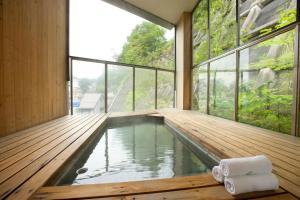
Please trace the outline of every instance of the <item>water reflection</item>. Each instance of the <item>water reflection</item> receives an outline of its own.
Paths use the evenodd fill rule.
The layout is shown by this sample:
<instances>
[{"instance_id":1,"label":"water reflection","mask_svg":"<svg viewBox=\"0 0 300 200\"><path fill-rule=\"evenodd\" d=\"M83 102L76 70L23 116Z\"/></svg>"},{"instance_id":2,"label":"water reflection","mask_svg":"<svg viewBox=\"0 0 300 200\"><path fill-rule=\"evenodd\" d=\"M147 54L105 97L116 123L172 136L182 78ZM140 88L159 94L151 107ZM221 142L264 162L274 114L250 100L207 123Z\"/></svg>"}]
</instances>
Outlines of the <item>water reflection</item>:
<instances>
[{"instance_id":1,"label":"water reflection","mask_svg":"<svg viewBox=\"0 0 300 200\"><path fill-rule=\"evenodd\" d=\"M132 121L134 122L107 128L92 141L84 151L78 154L79 159L75 159L77 162L70 163L65 172L64 177L61 173L61 179L55 183L58 185L73 184L80 184L103 183L142 180L160 178L168 178L176 176L189 175L197 173L205 173L210 170L206 165L175 136L168 127L161 122L153 121L142 122ZM82 167L89 169L86 173L77 175L75 171Z\"/></svg>"}]
</instances>

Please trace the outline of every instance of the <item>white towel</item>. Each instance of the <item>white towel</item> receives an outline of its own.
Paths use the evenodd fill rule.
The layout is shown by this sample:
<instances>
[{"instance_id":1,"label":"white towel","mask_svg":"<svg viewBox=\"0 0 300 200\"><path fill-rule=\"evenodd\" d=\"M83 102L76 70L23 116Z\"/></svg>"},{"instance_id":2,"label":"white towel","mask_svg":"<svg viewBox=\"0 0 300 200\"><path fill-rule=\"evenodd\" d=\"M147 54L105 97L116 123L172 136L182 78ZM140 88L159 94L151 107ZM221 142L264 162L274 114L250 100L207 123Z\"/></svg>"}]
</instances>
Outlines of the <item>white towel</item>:
<instances>
[{"instance_id":1,"label":"white towel","mask_svg":"<svg viewBox=\"0 0 300 200\"><path fill-rule=\"evenodd\" d=\"M243 193L258 191L273 190L278 189L278 181L275 175L271 174L262 174L258 175L252 175L238 176L229 178L225 177L224 183L226 189L230 194L235 195Z\"/></svg>"},{"instance_id":2,"label":"white towel","mask_svg":"<svg viewBox=\"0 0 300 200\"><path fill-rule=\"evenodd\" d=\"M225 182L224 181L224 176L221 170L220 166L214 166L212 170L212 174L216 181L217 181L221 183Z\"/></svg>"},{"instance_id":3,"label":"white towel","mask_svg":"<svg viewBox=\"0 0 300 200\"><path fill-rule=\"evenodd\" d=\"M220 161L220 166L223 173L225 177L232 176L246 175L261 174L270 174L272 171L272 164L270 160L265 156L263 155L258 155L260 156L246 157L240 158L224 159Z\"/></svg>"}]
</instances>

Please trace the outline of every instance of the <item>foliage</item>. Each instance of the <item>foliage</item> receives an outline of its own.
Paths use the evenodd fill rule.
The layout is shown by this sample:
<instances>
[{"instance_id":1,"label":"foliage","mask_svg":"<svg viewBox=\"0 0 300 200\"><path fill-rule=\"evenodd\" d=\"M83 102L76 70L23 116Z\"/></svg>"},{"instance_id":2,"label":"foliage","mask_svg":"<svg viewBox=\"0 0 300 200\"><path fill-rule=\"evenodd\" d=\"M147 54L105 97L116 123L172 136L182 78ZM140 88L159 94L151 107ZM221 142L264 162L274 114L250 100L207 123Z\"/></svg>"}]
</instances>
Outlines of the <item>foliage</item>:
<instances>
[{"instance_id":1,"label":"foliage","mask_svg":"<svg viewBox=\"0 0 300 200\"><path fill-rule=\"evenodd\" d=\"M173 52L174 41L168 41L164 36L165 30L160 27L159 26L149 22L144 22L135 27L130 35L127 39L127 41L124 45L121 53L118 57L118 62L150 66L155 67L172 68L174 63Z\"/></svg>"},{"instance_id":2,"label":"foliage","mask_svg":"<svg viewBox=\"0 0 300 200\"><path fill-rule=\"evenodd\" d=\"M211 37L211 54L213 57L221 54L235 47L236 45L236 27L235 14L236 16L235 7L235 0L213 0L211 3L211 10L210 8L211 13L210 15L211 20L210 24L211 28L210 39Z\"/></svg>"},{"instance_id":3,"label":"foliage","mask_svg":"<svg viewBox=\"0 0 300 200\"><path fill-rule=\"evenodd\" d=\"M149 22L144 22L135 27L124 45L121 53L118 58L119 62L136 64L148 66L172 69L174 68L174 40L168 40L164 37L165 31L159 26ZM136 69L135 83L136 83L135 91L135 95L136 109L153 109L154 107L155 88L154 71L150 70L140 70L144 73L139 73L138 69ZM168 95L164 94L161 95L159 100L160 104L165 105L169 103L170 99ZM132 92L127 94L126 103L127 107L132 106ZM162 88L166 86L168 82L165 79L161 79L162 84L160 84ZM158 93L162 89L158 88Z\"/></svg>"},{"instance_id":4,"label":"foliage","mask_svg":"<svg viewBox=\"0 0 300 200\"><path fill-rule=\"evenodd\" d=\"M199 4L195 10L193 14L193 49L194 47L193 54L193 64L197 64L202 62L208 59L208 8L208 0L201 0Z\"/></svg>"},{"instance_id":5,"label":"foliage","mask_svg":"<svg viewBox=\"0 0 300 200\"><path fill-rule=\"evenodd\" d=\"M239 78L238 115L239 121L261 127L289 134L291 130L291 117L293 94L292 96L293 86L294 52L294 44L295 32L292 30L268 40L264 41L241 52L244 56L240 66L241 66ZM235 28L232 19L235 19L235 14L231 6L234 2L217 0L211 2L211 40L212 56L218 55L235 46ZM235 73L235 70L225 72L210 73L210 95L209 102L210 114L232 119L234 108L234 85L229 85L220 79L214 80L214 77L222 77L228 79L228 73ZM275 25L264 28L258 32L258 37L283 27L295 21L296 11L292 5L288 9L279 9L278 20ZM207 52L199 49L199 45L194 48L194 61L200 63ZM241 35L244 42L255 36L248 33L255 29L255 24L251 24L246 30L242 30ZM203 107L196 94L193 94L193 108L199 110ZM194 31L199 31L198 21L203 21L203 19L194 19ZM194 13L194 17L199 18L204 17L198 11L200 4ZM194 74L194 84L200 79ZM265 76L266 69L273 75ZM198 73L194 69L192 73ZM226 17L231 15L231 19ZM205 42L205 38L201 43Z\"/></svg>"}]
</instances>

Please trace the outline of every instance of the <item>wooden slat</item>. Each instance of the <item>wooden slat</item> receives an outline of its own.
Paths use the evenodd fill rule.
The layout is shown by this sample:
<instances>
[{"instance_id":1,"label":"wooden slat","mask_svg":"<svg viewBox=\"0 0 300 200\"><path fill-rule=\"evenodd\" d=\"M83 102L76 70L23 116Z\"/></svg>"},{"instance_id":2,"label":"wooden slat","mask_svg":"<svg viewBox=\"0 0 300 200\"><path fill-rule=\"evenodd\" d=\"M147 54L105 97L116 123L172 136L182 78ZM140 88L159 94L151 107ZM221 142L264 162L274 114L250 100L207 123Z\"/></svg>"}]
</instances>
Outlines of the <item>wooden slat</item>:
<instances>
[{"instance_id":1,"label":"wooden slat","mask_svg":"<svg viewBox=\"0 0 300 200\"><path fill-rule=\"evenodd\" d=\"M11 144L6 145L6 146L1 149L0 150L0 161L4 159L5 159L5 155L12 151L17 151L18 148L24 148L24 149L29 146L30 146L31 143L40 141L41 140L46 136L51 136L51 132L53 134L57 131L61 130L68 126L72 122L77 120L81 118L78 117L72 117L74 118L69 118L69 119L62 122L58 123L55 125L51 126L47 129L45 129L33 135L29 136L25 138L21 138L17 141Z\"/></svg>"},{"instance_id":2,"label":"wooden slat","mask_svg":"<svg viewBox=\"0 0 300 200\"><path fill-rule=\"evenodd\" d=\"M300 196L300 171L299 150L300 141L297 137L294 141L291 136L287 136L288 140L284 140L285 136L277 139L277 134L273 134L269 131L251 126L242 124L219 118L195 113L190 111L160 111L160 113L164 115L167 121L169 121L191 137L197 142L210 148L214 148L217 152L223 152L220 158L227 157L235 157L262 154L266 155L272 160L274 172L278 175L279 180L282 187L296 195ZM273 141L269 139L273 137Z\"/></svg>"},{"instance_id":3,"label":"wooden slat","mask_svg":"<svg viewBox=\"0 0 300 200\"><path fill-rule=\"evenodd\" d=\"M233 196L228 193L225 189L224 186L213 186L209 187L204 187L192 189L172 191L168 192L162 192L145 194L135 195L126 195L118 197L108 198L94 198L94 200L96 199L103 200L107 200L111 199L118 200L116 199L123 200L209 200L225 200L242 199L246 199L260 197L275 195L277 195L285 193L285 191L281 189L275 190L277 191L272 191L256 192Z\"/></svg>"},{"instance_id":4,"label":"wooden slat","mask_svg":"<svg viewBox=\"0 0 300 200\"><path fill-rule=\"evenodd\" d=\"M20 131L17 132L4 137L1 137L0 140L0 148L17 141L20 139L24 138L37 133L44 130L44 129L48 129L52 125L58 123L56 122L64 121L69 118L71 118L70 114L66 116L62 117L36 126Z\"/></svg>"},{"instance_id":5,"label":"wooden slat","mask_svg":"<svg viewBox=\"0 0 300 200\"><path fill-rule=\"evenodd\" d=\"M38 166L42 165L45 167L37 169L36 174L29 179L9 196L8 199L22 199L20 198L26 199L30 197L39 188L45 184L48 180L67 160L87 141L89 137L96 133L96 131L103 127L108 116L105 115L89 125L87 129L83 129L77 132L81 134L81 137L73 142L73 143L68 145L64 150L57 153L52 152L47 156L53 160L47 160L43 162L35 163L33 164ZM9 186L16 183L20 179L19 178L15 179L9 179L10 183L6 185L6 190L2 191L8 191L3 195L7 196L7 193L13 191ZM22 174L17 175L25 178L29 178L27 173L31 172L32 165L30 167L22 171ZM2 190L3 189L0 189L0 195Z\"/></svg>"},{"instance_id":6,"label":"wooden slat","mask_svg":"<svg viewBox=\"0 0 300 200\"><path fill-rule=\"evenodd\" d=\"M222 131L216 130L215 128L206 126L193 120L194 119L185 119L185 122L184 121L185 126L194 127L197 132L201 131L201 134L209 134L208 138L209 137L216 138L222 138L222 142L225 143L229 144L232 146L236 147L241 150L245 147L247 147L246 150L248 152L252 155L262 154L262 153L268 156L273 162L276 167L273 169L276 169L283 173L288 173L286 172L282 172L281 168L282 168L288 171L292 176L293 172L295 175L300 174L300 169L296 166L300 166L300 162L296 160L294 160L286 156L283 156L279 154L274 153L268 149L263 148L259 143L255 142L249 142L246 138L240 137L227 130L223 129ZM300 184L300 178L299 180L296 178L295 182ZM202 128L198 130L198 126ZM181 117L178 119L184 119ZM292 153L290 156L292 157ZM279 166L277 169L277 165ZM296 157L295 154L294 157Z\"/></svg>"},{"instance_id":7,"label":"wooden slat","mask_svg":"<svg viewBox=\"0 0 300 200\"><path fill-rule=\"evenodd\" d=\"M0 160L0 171L1 171L20 160L24 158L27 159L29 158L25 156L27 156L38 150L42 148L45 148L49 143L59 139L65 134L75 128L78 124L78 123L82 123L84 120L88 118L88 116L87 116L80 118L76 118L76 120L66 124L66 128L55 130L53 134L49 133L44 135L46 137L42 137L40 141L34 141L34 140L29 143L31 146L25 149L26 145L21 145L20 148L16 148L12 150L13 151L5 153L6 159ZM2 155L1 158L3 157Z\"/></svg>"},{"instance_id":8,"label":"wooden slat","mask_svg":"<svg viewBox=\"0 0 300 200\"><path fill-rule=\"evenodd\" d=\"M159 192L164 191L172 191L180 189L186 189L197 188L207 186L220 185L213 179L212 175L204 174L202 175L191 176L183 177L179 177L164 179L141 181L136 181L120 183L100 184L83 185L65 186L43 187L36 192L33 199L61 199L84 198L89 198L104 197L120 195L129 195L138 194Z\"/></svg>"},{"instance_id":9,"label":"wooden slat","mask_svg":"<svg viewBox=\"0 0 300 200\"><path fill-rule=\"evenodd\" d=\"M300 169L296 167L300 164L300 162L295 161L291 159L284 157L284 161L279 159L275 157L273 153L269 151L265 151L261 148L256 148L256 144L252 144L250 145L244 140L237 138L237 136L231 134L230 132L223 129L219 130L215 128L209 128L199 124L191 119L185 119L182 117L176 117L177 122L180 120L184 125L184 129L189 132L204 135L208 138L215 141L219 141L219 144L223 144L223 146L229 146L237 152L240 152L244 156L254 155L261 154L265 154L270 157L274 164L274 169L279 173L290 174L290 176L300 174ZM294 176L295 182L300 184L300 179ZM242 149L245 147L249 147L244 150ZM281 170L282 167L286 171ZM172 120L176 120L173 117Z\"/></svg>"},{"instance_id":10,"label":"wooden slat","mask_svg":"<svg viewBox=\"0 0 300 200\"><path fill-rule=\"evenodd\" d=\"M36 161L40 161L40 158L46 160L52 157L47 157L47 156L51 151L56 149L63 148L62 145L66 143L66 145L74 141L74 139L77 139L76 135L81 135L77 132L79 131L86 126L88 126L90 122L90 120L84 120L86 121L81 121L77 123L76 124L71 131L67 131L62 134L62 137L48 144L34 152L28 156L18 161L12 165L8 168L5 169L0 172L0 184L1 184L24 168L30 165ZM92 120L96 120L98 116L94 116L93 115Z\"/></svg>"},{"instance_id":11,"label":"wooden slat","mask_svg":"<svg viewBox=\"0 0 300 200\"><path fill-rule=\"evenodd\" d=\"M230 140L230 144L223 141L224 139L221 135L220 133L216 135L212 136L218 129L214 123L214 127L213 132L211 132L203 131L201 126L192 128L190 128L190 125L186 123L183 119L179 120L181 118L177 115L176 120L173 116L172 120L179 124L184 124L180 128L186 132L187 133L193 134L200 138L201 138L200 144L204 142L203 141L207 142L209 140L206 138L211 138L210 144L217 140L219 141L219 144L213 144L214 147L222 151L229 157L234 157L249 156L248 152L250 148L244 148L244 146L240 146L236 147L239 143L232 145ZM298 176L290 173L277 167L276 166L274 162L274 169L275 173L280 176L278 177L280 181L282 187L296 195L300 195L298 190L299 186L297 186L299 178ZM233 156L236 152L240 153L240 156ZM287 164L282 166L288 166L288 162ZM219 129L223 131L225 130L223 129ZM223 139L221 141L219 137ZM254 154L250 154L251 155L256 155ZM193 119L189 119L189 121L191 120ZM205 137L201 136L205 135ZM248 151L243 150L245 149Z\"/></svg>"},{"instance_id":12,"label":"wooden slat","mask_svg":"<svg viewBox=\"0 0 300 200\"><path fill-rule=\"evenodd\" d=\"M34 174L44 167L46 165L75 141L87 132L90 128L92 126L102 117L100 115L95 117L91 117L90 121L81 123L84 125L78 125L78 127L69 132L70 137L63 140L55 146L47 146L47 149L43 149L40 151L36 151L34 156L31 155L33 160L27 159L22 160L16 163L6 170L2 171L0 176L2 184L0 186L0 198L4 198L6 196L14 190L23 183Z\"/></svg>"},{"instance_id":13,"label":"wooden slat","mask_svg":"<svg viewBox=\"0 0 300 200\"><path fill-rule=\"evenodd\" d=\"M258 198L253 198L256 200L295 200L299 199L297 198L292 195L288 193L284 193L286 194L281 194L277 195L264 197Z\"/></svg>"}]
</instances>

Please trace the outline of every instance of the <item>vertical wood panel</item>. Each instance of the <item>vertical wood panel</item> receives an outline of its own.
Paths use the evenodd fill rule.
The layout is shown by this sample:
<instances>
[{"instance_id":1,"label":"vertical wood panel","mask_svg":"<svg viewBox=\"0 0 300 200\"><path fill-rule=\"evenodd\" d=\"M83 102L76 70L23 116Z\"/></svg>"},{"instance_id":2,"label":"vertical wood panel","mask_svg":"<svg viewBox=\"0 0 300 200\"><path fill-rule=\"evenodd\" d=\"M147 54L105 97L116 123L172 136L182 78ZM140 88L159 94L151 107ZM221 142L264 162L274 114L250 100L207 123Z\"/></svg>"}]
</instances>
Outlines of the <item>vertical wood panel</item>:
<instances>
[{"instance_id":1,"label":"vertical wood panel","mask_svg":"<svg viewBox=\"0 0 300 200\"><path fill-rule=\"evenodd\" d=\"M66 74L67 64L67 0L0 0L0 37L1 41L0 54L0 78L0 137L8 134L67 114Z\"/></svg>"},{"instance_id":2,"label":"vertical wood panel","mask_svg":"<svg viewBox=\"0 0 300 200\"><path fill-rule=\"evenodd\" d=\"M177 99L177 108L187 110L191 109L191 79L192 57L192 32L191 34L192 26L192 13L183 13L178 23L177 22L176 35L176 69Z\"/></svg>"}]
</instances>

